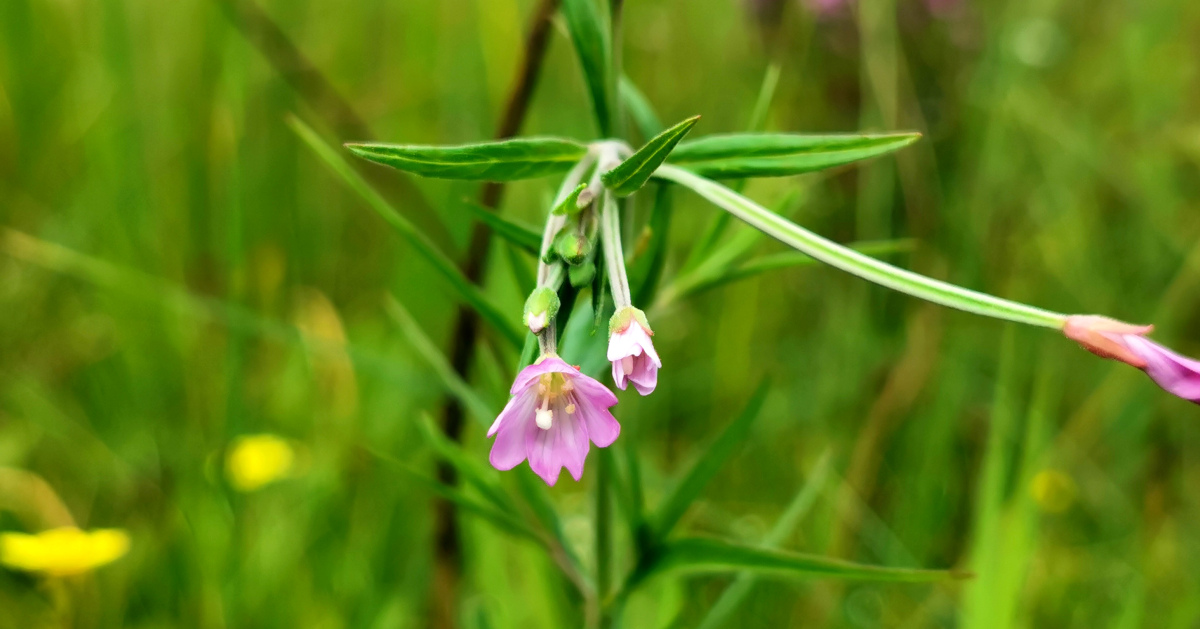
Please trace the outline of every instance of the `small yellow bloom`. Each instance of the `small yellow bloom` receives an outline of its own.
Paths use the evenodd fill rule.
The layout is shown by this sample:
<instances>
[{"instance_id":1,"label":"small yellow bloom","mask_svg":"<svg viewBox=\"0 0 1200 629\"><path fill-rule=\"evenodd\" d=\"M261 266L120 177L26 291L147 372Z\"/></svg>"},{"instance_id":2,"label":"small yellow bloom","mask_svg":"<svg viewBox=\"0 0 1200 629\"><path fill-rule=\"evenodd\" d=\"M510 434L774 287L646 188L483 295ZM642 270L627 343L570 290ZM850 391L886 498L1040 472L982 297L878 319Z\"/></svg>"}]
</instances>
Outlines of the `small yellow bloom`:
<instances>
[{"instance_id":1,"label":"small yellow bloom","mask_svg":"<svg viewBox=\"0 0 1200 629\"><path fill-rule=\"evenodd\" d=\"M264 434L239 437L231 446L226 457L226 470L228 478L235 489L245 492L254 491L266 485L289 476L293 469L295 461L295 453L291 445L285 440L273 435Z\"/></svg>"},{"instance_id":2,"label":"small yellow bloom","mask_svg":"<svg viewBox=\"0 0 1200 629\"><path fill-rule=\"evenodd\" d=\"M74 527L63 527L32 534L9 532L0 534L0 564L15 570L38 572L53 576L66 576L79 574L113 562L127 553L131 540L125 531L114 529L103 529L87 532Z\"/></svg>"},{"instance_id":3,"label":"small yellow bloom","mask_svg":"<svg viewBox=\"0 0 1200 629\"><path fill-rule=\"evenodd\" d=\"M1031 491L1034 499L1043 510L1053 513L1061 513L1067 510L1075 500L1078 490L1077 486L1070 476L1058 470L1046 469L1037 473L1032 480Z\"/></svg>"}]
</instances>

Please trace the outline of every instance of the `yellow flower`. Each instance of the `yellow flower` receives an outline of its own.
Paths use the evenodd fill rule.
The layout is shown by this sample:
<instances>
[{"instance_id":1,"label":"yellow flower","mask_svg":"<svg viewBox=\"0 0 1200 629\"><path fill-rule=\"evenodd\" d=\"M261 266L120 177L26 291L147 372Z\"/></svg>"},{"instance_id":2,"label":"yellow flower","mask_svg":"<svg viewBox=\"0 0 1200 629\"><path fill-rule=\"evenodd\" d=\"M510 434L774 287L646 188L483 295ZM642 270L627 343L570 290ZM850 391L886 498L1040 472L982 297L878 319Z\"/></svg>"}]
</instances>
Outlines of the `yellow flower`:
<instances>
[{"instance_id":1,"label":"yellow flower","mask_svg":"<svg viewBox=\"0 0 1200 629\"><path fill-rule=\"evenodd\" d=\"M114 529L103 529L86 532L74 527L62 527L31 534L9 532L0 534L0 564L16 570L42 573L53 576L68 576L82 573L110 563L125 555L130 545L130 539L126 531Z\"/></svg>"},{"instance_id":2,"label":"yellow flower","mask_svg":"<svg viewBox=\"0 0 1200 629\"><path fill-rule=\"evenodd\" d=\"M1067 510L1074 501L1078 492L1078 487L1070 476L1058 470L1046 469L1037 473L1031 481L1031 492L1036 503L1044 510L1051 513L1061 513Z\"/></svg>"},{"instance_id":3,"label":"yellow flower","mask_svg":"<svg viewBox=\"0 0 1200 629\"><path fill-rule=\"evenodd\" d=\"M227 476L235 489L245 492L254 491L268 484L287 477L291 474L295 461L295 453L291 445L285 440L273 435L264 434L239 437L231 446L226 457L226 468Z\"/></svg>"}]
</instances>

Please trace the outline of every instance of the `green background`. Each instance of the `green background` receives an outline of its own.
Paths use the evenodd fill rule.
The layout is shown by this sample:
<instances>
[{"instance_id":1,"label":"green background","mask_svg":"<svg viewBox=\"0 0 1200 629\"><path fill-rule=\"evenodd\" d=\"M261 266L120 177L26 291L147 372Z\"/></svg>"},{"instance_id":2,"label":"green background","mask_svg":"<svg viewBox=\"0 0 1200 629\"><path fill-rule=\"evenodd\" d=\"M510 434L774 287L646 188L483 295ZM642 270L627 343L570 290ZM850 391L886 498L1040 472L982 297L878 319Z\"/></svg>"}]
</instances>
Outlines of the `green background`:
<instances>
[{"instance_id":1,"label":"green background","mask_svg":"<svg viewBox=\"0 0 1200 629\"><path fill-rule=\"evenodd\" d=\"M59 584L0 570L0 627L426 627L431 614L433 495L379 454L432 474L434 460L416 424L424 411L438 415L444 388L385 306L394 294L442 348L449 348L456 294L295 136L284 120L295 113L333 141L354 140L326 102L305 101L213 0L3 0L0 10L0 464L42 476L82 526L127 528L134 541L129 556L91 575ZM769 375L772 387L751 435L684 518L685 530L757 543L805 486L817 497L784 547L883 565L971 570L974 579L941 585L882 585L763 579L727 626L884 627L1190 627L1199 622L1200 414L1132 369L1093 358L1050 330L1025 329L920 303L826 268L802 267L728 285L654 315L655 343L665 364L654 396L620 395L621 439L640 460L647 501L653 506ZM1192 1L965 0L932 10L919 0L867 0L823 14L789 1L776 25L763 27L732 0L626 0L624 67L668 122L703 114L693 136L745 129L768 63L782 67L767 129L804 132L922 130L922 142L862 167L750 184L746 194L771 206L800 190L797 222L839 241L909 237L918 244L896 263L968 287L1062 312L1097 313L1158 325L1155 338L1187 354L1200 354L1200 54L1200 4ZM534 2L523 0L268 0L264 10L382 141L459 144L492 136L517 67ZM464 515L460 621L470 627L571 627L582 621L552 562L539 549ZM413 179L372 167L390 199L452 257L464 257L477 184ZM559 19L524 132L591 139L594 129L577 61ZM221 476L223 450L237 434L276 433L300 444L303 473L253 494L233 493ZM721 575L656 579L629 602L626 627L696 626L730 579ZM591 548L592 466L581 484L564 476L551 493L572 542ZM677 194L667 278L717 210L683 191ZM502 405L516 354L484 342L471 379L488 404ZM502 213L533 225L544 219L553 180L509 185ZM523 298L502 248L492 250L486 292L518 322ZM0 510L0 530L36 530L37 515ZM482 462L490 445L479 423L467 423L464 445ZM1058 480L1049 496L1033 491L1038 474Z\"/></svg>"}]
</instances>

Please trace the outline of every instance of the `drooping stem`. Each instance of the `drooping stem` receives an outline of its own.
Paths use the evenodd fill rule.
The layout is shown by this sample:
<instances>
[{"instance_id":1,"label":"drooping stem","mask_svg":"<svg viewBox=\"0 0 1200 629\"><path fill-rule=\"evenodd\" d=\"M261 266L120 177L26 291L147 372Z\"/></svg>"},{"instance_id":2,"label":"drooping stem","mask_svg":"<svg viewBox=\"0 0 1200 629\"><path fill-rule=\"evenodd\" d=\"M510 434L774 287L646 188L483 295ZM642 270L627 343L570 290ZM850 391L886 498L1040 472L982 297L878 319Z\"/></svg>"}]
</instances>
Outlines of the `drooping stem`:
<instances>
[{"instance_id":1,"label":"drooping stem","mask_svg":"<svg viewBox=\"0 0 1200 629\"><path fill-rule=\"evenodd\" d=\"M606 190L602 195L601 202L600 232L606 267L615 308L619 310L632 305L629 283L624 262L624 255L621 241L619 215L619 210L615 196Z\"/></svg>"},{"instance_id":2,"label":"drooping stem","mask_svg":"<svg viewBox=\"0 0 1200 629\"><path fill-rule=\"evenodd\" d=\"M966 289L895 267L837 244L797 225L721 184L674 166L662 165L654 176L685 186L760 231L820 261L877 284L923 299L946 306L995 318L1060 330L1067 320L1065 315Z\"/></svg>"}]
</instances>

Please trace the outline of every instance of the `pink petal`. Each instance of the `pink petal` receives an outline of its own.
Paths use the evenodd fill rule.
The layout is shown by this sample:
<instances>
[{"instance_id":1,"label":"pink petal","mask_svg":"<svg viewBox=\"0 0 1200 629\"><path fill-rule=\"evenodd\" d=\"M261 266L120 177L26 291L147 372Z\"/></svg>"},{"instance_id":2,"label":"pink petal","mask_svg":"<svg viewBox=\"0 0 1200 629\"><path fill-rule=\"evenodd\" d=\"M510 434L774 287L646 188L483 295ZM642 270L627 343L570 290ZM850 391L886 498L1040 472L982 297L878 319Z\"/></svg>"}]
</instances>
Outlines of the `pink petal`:
<instances>
[{"instance_id":1,"label":"pink petal","mask_svg":"<svg viewBox=\"0 0 1200 629\"><path fill-rule=\"evenodd\" d=\"M510 395L516 395L520 392L534 385L537 378L548 373L566 373L574 376L579 375L579 371L556 356L545 357L540 361L524 368L518 375L510 391Z\"/></svg>"},{"instance_id":2,"label":"pink petal","mask_svg":"<svg viewBox=\"0 0 1200 629\"><path fill-rule=\"evenodd\" d=\"M540 431L534 420L534 406L537 399L532 395L525 398L513 398L514 401L522 400L519 404L519 411L514 411L511 417L501 423L498 434L489 455L489 461L497 470L510 470L527 458L536 432Z\"/></svg>"},{"instance_id":3,"label":"pink petal","mask_svg":"<svg viewBox=\"0 0 1200 629\"><path fill-rule=\"evenodd\" d=\"M633 371L629 377L640 395L647 396L656 389L658 366L650 360L649 356L644 356L635 358Z\"/></svg>"},{"instance_id":4,"label":"pink petal","mask_svg":"<svg viewBox=\"0 0 1200 629\"><path fill-rule=\"evenodd\" d=\"M601 448L610 446L617 438L620 432L620 425L610 411L606 408L595 406L588 406L580 404L577 413L581 418L586 427L587 433L591 441Z\"/></svg>"},{"instance_id":5,"label":"pink petal","mask_svg":"<svg viewBox=\"0 0 1200 629\"><path fill-rule=\"evenodd\" d=\"M1166 391L1183 399L1200 404L1200 362L1180 355L1152 341L1136 335L1126 335L1122 339L1128 348L1144 360L1146 364L1144 370L1151 379Z\"/></svg>"}]
</instances>

